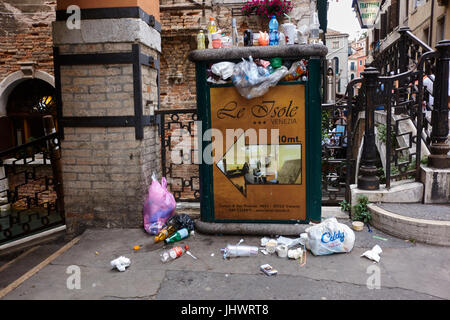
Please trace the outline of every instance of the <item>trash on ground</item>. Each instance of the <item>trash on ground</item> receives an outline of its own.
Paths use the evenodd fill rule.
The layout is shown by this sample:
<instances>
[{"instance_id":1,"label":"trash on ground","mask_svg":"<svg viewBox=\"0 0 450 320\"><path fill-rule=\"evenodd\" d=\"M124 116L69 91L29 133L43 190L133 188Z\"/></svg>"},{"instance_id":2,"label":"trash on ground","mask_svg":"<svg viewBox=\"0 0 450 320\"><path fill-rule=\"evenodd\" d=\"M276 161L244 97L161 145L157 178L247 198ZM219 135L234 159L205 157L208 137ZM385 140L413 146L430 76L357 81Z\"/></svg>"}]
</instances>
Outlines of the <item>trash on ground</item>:
<instances>
[{"instance_id":1,"label":"trash on ground","mask_svg":"<svg viewBox=\"0 0 450 320\"><path fill-rule=\"evenodd\" d=\"M269 255L269 251L268 253L266 249L260 249L261 253L263 253L265 255Z\"/></svg>"},{"instance_id":2,"label":"trash on ground","mask_svg":"<svg viewBox=\"0 0 450 320\"><path fill-rule=\"evenodd\" d=\"M267 237L263 237L262 239L261 237L261 246L265 247L268 241L272 240L271 239Z\"/></svg>"},{"instance_id":3,"label":"trash on ground","mask_svg":"<svg viewBox=\"0 0 450 320\"><path fill-rule=\"evenodd\" d=\"M258 254L259 248L255 246L249 246L243 245L242 247L241 243L245 240L241 239L238 243L237 245L232 245L228 244L226 248L222 248L221 251L223 254L224 259L232 257L251 256L255 256Z\"/></svg>"},{"instance_id":4,"label":"trash on ground","mask_svg":"<svg viewBox=\"0 0 450 320\"><path fill-rule=\"evenodd\" d=\"M177 229L174 225L168 225L168 226L164 228L155 236L154 241L156 243L162 241L166 239L178 230Z\"/></svg>"},{"instance_id":5,"label":"trash on ground","mask_svg":"<svg viewBox=\"0 0 450 320\"><path fill-rule=\"evenodd\" d=\"M167 181L163 176L159 184L155 173L152 174L152 182L149 188L147 197L146 197L143 210L144 228L147 233L156 234L161 231L168 219L172 217L176 208L176 203L174 197L167 189Z\"/></svg>"},{"instance_id":6,"label":"trash on ground","mask_svg":"<svg viewBox=\"0 0 450 320\"><path fill-rule=\"evenodd\" d=\"M311 252L315 255L326 255L335 253L350 252L353 248L355 241L355 233L347 225L340 223L333 217L322 222L307 229L308 242Z\"/></svg>"},{"instance_id":7,"label":"trash on ground","mask_svg":"<svg viewBox=\"0 0 450 320\"><path fill-rule=\"evenodd\" d=\"M168 238L164 240L166 244L167 243L171 243L179 241L188 237L189 235L188 229L187 228L183 228L177 231Z\"/></svg>"},{"instance_id":8,"label":"trash on ground","mask_svg":"<svg viewBox=\"0 0 450 320\"><path fill-rule=\"evenodd\" d=\"M288 250L288 258L297 260L298 259L303 255L303 249L301 248L296 248L298 249L294 249Z\"/></svg>"},{"instance_id":9,"label":"trash on ground","mask_svg":"<svg viewBox=\"0 0 450 320\"><path fill-rule=\"evenodd\" d=\"M133 245L133 250L136 251L140 250L140 249L143 247L139 245L135 245L134 247Z\"/></svg>"},{"instance_id":10,"label":"trash on ground","mask_svg":"<svg viewBox=\"0 0 450 320\"><path fill-rule=\"evenodd\" d=\"M353 230L358 231L362 231L364 227L364 223L360 221L356 221L352 222L352 224Z\"/></svg>"},{"instance_id":11,"label":"trash on ground","mask_svg":"<svg viewBox=\"0 0 450 320\"><path fill-rule=\"evenodd\" d=\"M185 248L184 248L180 246L173 247L172 249L164 251L160 256L161 256L161 261L164 263L169 261L174 260L179 257L184 253L187 251L186 247L189 248L186 244Z\"/></svg>"},{"instance_id":12,"label":"trash on ground","mask_svg":"<svg viewBox=\"0 0 450 320\"><path fill-rule=\"evenodd\" d=\"M276 248L277 255L281 258L286 258L288 254L288 249L287 245L278 245Z\"/></svg>"},{"instance_id":13,"label":"trash on ground","mask_svg":"<svg viewBox=\"0 0 450 320\"><path fill-rule=\"evenodd\" d=\"M97 255L99 255L99 252L97 251L94 253Z\"/></svg>"},{"instance_id":14,"label":"trash on ground","mask_svg":"<svg viewBox=\"0 0 450 320\"><path fill-rule=\"evenodd\" d=\"M376 235L372 237L375 239L380 239L378 240L389 241L387 240L389 239L385 238L378 236L376 236Z\"/></svg>"},{"instance_id":15,"label":"trash on ground","mask_svg":"<svg viewBox=\"0 0 450 320\"><path fill-rule=\"evenodd\" d=\"M266 244L266 251L271 254L275 253L277 245L278 245L277 241L273 239L269 240Z\"/></svg>"},{"instance_id":16,"label":"trash on ground","mask_svg":"<svg viewBox=\"0 0 450 320\"><path fill-rule=\"evenodd\" d=\"M185 214L177 214L168 219L167 224L169 226L173 226L177 229L187 228L189 232L193 232L195 224L194 221L189 215Z\"/></svg>"},{"instance_id":17,"label":"trash on ground","mask_svg":"<svg viewBox=\"0 0 450 320\"><path fill-rule=\"evenodd\" d=\"M131 263L130 259L123 256L121 256L116 259L115 259L110 262L112 267L114 268L114 267L118 269L118 270L122 272L126 270L126 269Z\"/></svg>"},{"instance_id":18,"label":"trash on ground","mask_svg":"<svg viewBox=\"0 0 450 320\"><path fill-rule=\"evenodd\" d=\"M272 267L272 266L268 264L264 264L260 266L260 270L266 274L266 275L270 276L275 275L277 274L277 270Z\"/></svg>"},{"instance_id":19,"label":"trash on ground","mask_svg":"<svg viewBox=\"0 0 450 320\"><path fill-rule=\"evenodd\" d=\"M288 238L281 236L277 238L277 241L278 245L285 245L289 248L291 248L299 244L301 244L302 240L303 239L299 238L294 239Z\"/></svg>"},{"instance_id":20,"label":"trash on ground","mask_svg":"<svg viewBox=\"0 0 450 320\"><path fill-rule=\"evenodd\" d=\"M361 255L361 257L364 256L378 263L380 260L380 254L382 253L382 249L378 246L380 245L375 245L372 249L365 252Z\"/></svg>"},{"instance_id":21,"label":"trash on ground","mask_svg":"<svg viewBox=\"0 0 450 320\"><path fill-rule=\"evenodd\" d=\"M187 254L193 258L197 260L197 256L196 258L189 250L189 246L187 245L185 245L186 254Z\"/></svg>"}]
</instances>

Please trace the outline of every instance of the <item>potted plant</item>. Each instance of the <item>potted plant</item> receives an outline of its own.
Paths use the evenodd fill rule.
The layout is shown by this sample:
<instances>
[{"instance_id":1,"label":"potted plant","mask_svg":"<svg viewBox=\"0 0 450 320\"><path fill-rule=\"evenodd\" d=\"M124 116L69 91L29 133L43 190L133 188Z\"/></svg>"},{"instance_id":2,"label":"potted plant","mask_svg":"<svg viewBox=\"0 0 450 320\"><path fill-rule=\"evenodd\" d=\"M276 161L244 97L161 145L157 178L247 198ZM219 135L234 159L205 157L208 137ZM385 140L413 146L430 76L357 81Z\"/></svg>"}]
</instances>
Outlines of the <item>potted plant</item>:
<instances>
[{"instance_id":1,"label":"potted plant","mask_svg":"<svg viewBox=\"0 0 450 320\"><path fill-rule=\"evenodd\" d=\"M293 9L293 5L292 1L288 0L247 0L247 1L241 10L243 15L247 16L254 15L260 16L265 18L269 18L272 16L276 16L277 18L282 17L287 14Z\"/></svg>"}]
</instances>

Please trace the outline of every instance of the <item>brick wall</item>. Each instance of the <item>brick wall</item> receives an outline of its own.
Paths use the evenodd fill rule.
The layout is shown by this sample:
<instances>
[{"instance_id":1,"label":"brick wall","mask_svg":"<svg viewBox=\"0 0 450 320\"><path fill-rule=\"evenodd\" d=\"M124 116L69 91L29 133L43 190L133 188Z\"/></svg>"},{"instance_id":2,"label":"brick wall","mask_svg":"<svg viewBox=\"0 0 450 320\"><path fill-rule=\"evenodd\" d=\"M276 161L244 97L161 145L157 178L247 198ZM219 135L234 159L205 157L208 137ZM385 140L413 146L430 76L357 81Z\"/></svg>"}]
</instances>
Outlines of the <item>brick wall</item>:
<instances>
[{"instance_id":1,"label":"brick wall","mask_svg":"<svg viewBox=\"0 0 450 320\"><path fill-rule=\"evenodd\" d=\"M0 3L0 29L0 81L9 74L21 69L17 62L26 61L35 61L37 70L38 69L53 75L52 40L51 22L55 20L55 13L56 1L40 0L2 0Z\"/></svg>"},{"instance_id":2,"label":"brick wall","mask_svg":"<svg viewBox=\"0 0 450 320\"><path fill-rule=\"evenodd\" d=\"M62 160L66 222L69 234L78 233L88 226L105 227L142 227L142 209L152 173L160 174L160 154L159 139L156 126L144 126L144 139L136 140L134 127L85 128L81 127L75 128L66 126L62 143ZM105 65L61 66L61 87L63 107L63 116L134 116L133 70L131 64L107 64ZM105 43L88 45L63 45L59 46L61 54L87 53L130 52L132 48L132 43ZM158 99L156 82L157 70L143 66L141 70L142 78L143 114L149 116L151 101L157 103ZM157 59L157 53L141 44L142 52Z\"/></svg>"}]
</instances>

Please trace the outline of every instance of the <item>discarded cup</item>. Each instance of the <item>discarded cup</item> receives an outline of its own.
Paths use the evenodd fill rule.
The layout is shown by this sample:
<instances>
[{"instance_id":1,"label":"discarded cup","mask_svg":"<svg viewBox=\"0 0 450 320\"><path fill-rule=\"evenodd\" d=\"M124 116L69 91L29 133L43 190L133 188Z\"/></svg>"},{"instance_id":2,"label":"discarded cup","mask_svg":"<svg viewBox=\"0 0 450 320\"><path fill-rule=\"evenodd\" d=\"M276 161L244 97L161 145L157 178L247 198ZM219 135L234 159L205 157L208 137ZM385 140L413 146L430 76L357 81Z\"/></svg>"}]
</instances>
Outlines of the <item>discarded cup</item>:
<instances>
[{"instance_id":1,"label":"discarded cup","mask_svg":"<svg viewBox=\"0 0 450 320\"><path fill-rule=\"evenodd\" d=\"M279 257L284 258L286 258L288 253L288 247L285 245L280 245L276 247L276 251Z\"/></svg>"},{"instance_id":2,"label":"discarded cup","mask_svg":"<svg viewBox=\"0 0 450 320\"><path fill-rule=\"evenodd\" d=\"M266 244L266 251L271 254L275 253L277 244L277 241L272 239L273 240L269 240Z\"/></svg>"}]
</instances>

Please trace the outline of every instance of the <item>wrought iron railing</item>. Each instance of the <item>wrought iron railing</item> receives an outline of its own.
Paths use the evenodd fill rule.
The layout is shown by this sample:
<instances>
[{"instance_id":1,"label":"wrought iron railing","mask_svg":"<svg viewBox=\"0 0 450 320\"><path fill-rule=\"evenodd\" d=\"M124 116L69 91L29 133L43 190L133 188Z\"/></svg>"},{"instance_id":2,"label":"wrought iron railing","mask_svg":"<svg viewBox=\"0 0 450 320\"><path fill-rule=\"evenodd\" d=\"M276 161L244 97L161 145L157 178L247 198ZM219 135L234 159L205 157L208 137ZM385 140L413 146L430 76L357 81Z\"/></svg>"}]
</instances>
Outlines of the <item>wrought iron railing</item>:
<instances>
[{"instance_id":1,"label":"wrought iron railing","mask_svg":"<svg viewBox=\"0 0 450 320\"><path fill-rule=\"evenodd\" d=\"M63 204L62 185L60 178L58 163L60 157L58 136L56 132L25 144L0 152L0 243L4 243L59 225L63 225L65 220Z\"/></svg>"},{"instance_id":2,"label":"wrought iron railing","mask_svg":"<svg viewBox=\"0 0 450 320\"><path fill-rule=\"evenodd\" d=\"M168 110L159 110L155 112L161 116L161 157L162 175L166 178L168 186L168 190L172 192L176 201L187 202L200 202L200 196L199 168L197 158L198 150L196 138L197 128L196 122L197 120L197 109L172 109ZM180 137L183 133L191 138L183 140L188 145L180 145L180 141L174 137Z\"/></svg>"},{"instance_id":3,"label":"wrought iron railing","mask_svg":"<svg viewBox=\"0 0 450 320\"><path fill-rule=\"evenodd\" d=\"M417 120L414 114L416 108L406 108L411 105L408 101L411 97L417 95L419 88L417 75L420 73L422 77L426 76L429 82L428 87L422 85L423 93L422 106L424 114L422 128L423 128L421 137L429 150L431 139L431 114L433 107L432 102L434 97L432 91L436 63L435 56L428 53L435 51L433 49L414 35L408 27L403 27L398 30L400 37L385 49L374 53L374 60L370 66L377 68L381 76L389 76L403 74L409 70L415 70L415 72L409 76L400 77L397 81L397 85L392 88L396 93L397 97L395 101L399 102L398 94L404 101L404 108L397 107L395 111L399 113L403 112L408 114L412 117L412 121L416 124ZM426 59L420 59L425 55Z\"/></svg>"}]
</instances>

